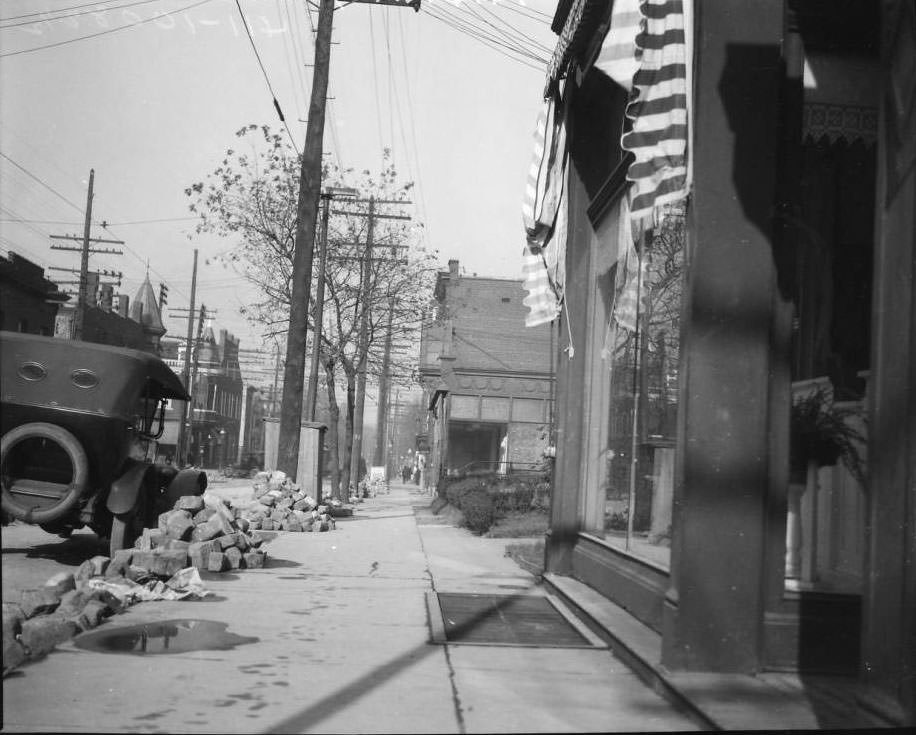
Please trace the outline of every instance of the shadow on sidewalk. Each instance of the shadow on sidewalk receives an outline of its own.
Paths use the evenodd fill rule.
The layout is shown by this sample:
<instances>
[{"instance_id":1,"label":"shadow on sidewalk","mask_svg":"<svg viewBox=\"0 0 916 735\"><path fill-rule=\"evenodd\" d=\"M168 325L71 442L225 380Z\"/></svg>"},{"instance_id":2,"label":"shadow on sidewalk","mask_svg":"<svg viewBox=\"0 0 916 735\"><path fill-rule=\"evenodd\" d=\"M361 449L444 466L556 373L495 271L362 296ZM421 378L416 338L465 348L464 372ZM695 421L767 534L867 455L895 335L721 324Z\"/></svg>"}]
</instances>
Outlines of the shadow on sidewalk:
<instances>
[{"instance_id":1,"label":"shadow on sidewalk","mask_svg":"<svg viewBox=\"0 0 916 735\"><path fill-rule=\"evenodd\" d=\"M301 733L308 729L315 730L317 725L332 715L338 714L399 673L441 649L440 645L433 642L430 637L425 643L416 646L385 663L370 670L346 686L310 705L297 714L273 726L266 733ZM496 606L468 620L462 627L462 633L466 633L481 624L496 612L525 597L521 594L508 595ZM460 713L456 712L456 720L461 721ZM447 655L447 644L442 644Z\"/></svg>"}]
</instances>

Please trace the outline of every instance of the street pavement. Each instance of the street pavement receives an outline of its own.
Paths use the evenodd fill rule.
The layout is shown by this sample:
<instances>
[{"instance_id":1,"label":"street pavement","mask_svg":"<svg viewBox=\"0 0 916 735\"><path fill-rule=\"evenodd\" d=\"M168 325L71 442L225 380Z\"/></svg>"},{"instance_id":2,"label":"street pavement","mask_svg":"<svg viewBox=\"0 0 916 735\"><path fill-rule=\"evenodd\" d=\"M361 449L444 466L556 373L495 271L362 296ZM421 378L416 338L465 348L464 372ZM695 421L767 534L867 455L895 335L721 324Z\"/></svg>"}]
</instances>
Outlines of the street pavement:
<instances>
[{"instance_id":1,"label":"street pavement","mask_svg":"<svg viewBox=\"0 0 916 735\"><path fill-rule=\"evenodd\" d=\"M97 652L80 648L72 640L3 680L3 732L305 733L643 732L696 730L698 721L657 693L605 647L577 648L450 644L432 643L429 593L466 592L512 595L548 595L547 589L503 553L508 540L482 538L440 520L427 510L432 498L411 485L392 485L389 491L355 505L353 518L338 519L336 530L324 533L280 533L266 545L268 567L204 577L212 596L200 601L143 602L114 617L98 629L175 620L205 620L227 624L226 633L258 640L228 649L153 654ZM251 490L247 481L233 481L207 491L242 500Z\"/></svg>"}]
</instances>

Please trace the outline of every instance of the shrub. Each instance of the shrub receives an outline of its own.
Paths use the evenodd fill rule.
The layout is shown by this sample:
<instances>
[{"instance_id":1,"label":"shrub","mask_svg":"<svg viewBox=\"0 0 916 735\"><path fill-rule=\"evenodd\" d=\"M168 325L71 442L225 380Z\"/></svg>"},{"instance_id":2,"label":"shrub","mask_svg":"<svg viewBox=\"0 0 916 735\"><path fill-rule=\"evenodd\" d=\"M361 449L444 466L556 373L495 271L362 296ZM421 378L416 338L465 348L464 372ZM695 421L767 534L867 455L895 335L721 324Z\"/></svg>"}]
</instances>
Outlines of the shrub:
<instances>
[{"instance_id":1,"label":"shrub","mask_svg":"<svg viewBox=\"0 0 916 735\"><path fill-rule=\"evenodd\" d=\"M481 535L487 532L495 519L495 508L490 496L484 489L469 489L462 493L457 506L461 511L464 517L464 525L475 534Z\"/></svg>"}]
</instances>

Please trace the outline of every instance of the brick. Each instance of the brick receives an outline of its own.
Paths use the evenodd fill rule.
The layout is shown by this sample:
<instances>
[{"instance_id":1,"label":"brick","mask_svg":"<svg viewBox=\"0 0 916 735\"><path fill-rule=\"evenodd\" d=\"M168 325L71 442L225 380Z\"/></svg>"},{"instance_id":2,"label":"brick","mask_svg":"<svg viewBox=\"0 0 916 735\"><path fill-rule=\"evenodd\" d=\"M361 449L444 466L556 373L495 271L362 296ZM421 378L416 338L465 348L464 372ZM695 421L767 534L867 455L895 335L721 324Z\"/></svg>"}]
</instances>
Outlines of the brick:
<instances>
[{"instance_id":1,"label":"brick","mask_svg":"<svg viewBox=\"0 0 916 735\"><path fill-rule=\"evenodd\" d=\"M193 515L192 519L196 526L207 521L217 513L213 508L205 507Z\"/></svg>"},{"instance_id":2,"label":"brick","mask_svg":"<svg viewBox=\"0 0 916 735\"><path fill-rule=\"evenodd\" d=\"M272 507L276 501L275 497L271 495L266 493L258 498L258 502L263 505L268 507Z\"/></svg>"},{"instance_id":3,"label":"brick","mask_svg":"<svg viewBox=\"0 0 916 735\"><path fill-rule=\"evenodd\" d=\"M222 534L222 523L218 515L214 513L212 517L202 524L195 526L192 531L190 539L192 542L199 541L208 541Z\"/></svg>"},{"instance_id":4,"label":"brick","mask_svg":"<svg viewBox=\"0 0 916 735\"><path fill-rule=\"evenodd\" d=\"M235 521L236 525L239 531L243 532L247 532L249 530L250 524L249 520L242 516L238 516Z\"/></svg>"},{"instance_id":5,"label":"brick","mask_svg":"<svg viewBox=\"0 0 916 735\"><path fill-rule=\"evenodd\" d=\"M188 546L189 565L202 570L208 570L208 565L209 557L212 552L219 550L217 545L210 541L193 542Z\"/></svg>"},{"instance_id":6,"label":"brick","mask_svg":"<svg viewBox=\"0 0 916 735\"><path fill-rule=\"evenodd\" d=\"M293 504L293 500L289 497L286 497L279 499L275 505L276 508L281 509L287 509L291 508Z\"/></svg>"},{"instance_id":7,"label":"brick","mask_svg":"<svg viewBox=\"0 0 916 735\"><path fill-rule=\"evenodd\" d=\"M187 552L191 542L183 540L173 539L169 539L162 548L165 550L181 550Z\"/></svg>"},{"instance_id":8,"label":"brick","mask_svg":"<svg viewBox=\"0 0 916 735\"><path fill-rule=\"evenodd\" d=\"M107 577L123 576L128 567L133 563L133 558L135 554L150 553L148 552L140 552L134 549L123 549L115 552L106 570L105 575Z\"/></svg>"},{"instance_id":9,"label":"brick","mask_svg":"<svg viewBox=\"0 0 916 735\"><path fill-rule=\"evenodd\" d=\"M135 553L133 560L133 565L147 570L150 574L160 577L169 577L187 566L188 551L181 549L157 549L156 551Z\"/></svg>"},{"instance_id":10,"label":"brick","mask_svg":"<svg viewBox=\"0 0 916 735\"><path fill-rule=\"evenodd\" d=\"M137 548L142 551L149 551L154 549L161 545L166 536L160 528L144 528L142 535L138 540Z\"/></svg>"},{"instance_id":11,"label":"brick","mask_svg":"<svg viewBox=\"0 0 916 735\"><path fill-rule=\"evenodd\" d=\"M19 605L27 619L39 615L51 612L57 608L60 602L60 596L53 588L37 588L22 590Z\"/></svg>"},{"instance_id":12,"label":"brick","mask_svg":"<svg viewBox=\"0 0 916 735\"><path fill-rule=\"evenodd\" d=\"M254 551L250 551L242 555L242 566L247 569L258 569L266 566L266 555L264 552Z\"/></svg>"},{"instance_id":13,"label":"brick","mask_svg":"<svg viewBox=\"0 0 916 735\"><path fill-rule=\"evenodd\" d=\"M65 615L71 615L80 612L91 596L88 592L80 590L72 590L63 594L59 605L56 612Z\"/></svg>"},{"instance_id":14,"label":"brick","mask_svg":"<svg viewBox=\"0 0 916 735\"><path fill-rule=\"evenodd\" d=\"M242 552L236 547L227 548L224 553L229 565L229 568L235 570L241 568Z\"/></svg>"},{"instance_id":15,"label":"brick","mask_svg":"<svg viewBox=\"0 0 916 735\"><path fill-rule=\"evenodd\" d=\"M124 602L108 590L96 589L92 591L90 601L98 601L110 611L110 614L116 614L121 612L128 606Z\"/></svg>"},{"instance_id":16,"label":"brick","mask_svg":"<svg viewBox=\"0 0 916 735\"><path fill-rule=\"evenodd\" d=\"M9 641L4 637L3 641L2 656L2 666L4 674L14 669L27 659L26 652L19 641L14 639Z\"/></svg>"},{"instance_id":17,"label":"brick","mask_svg":"<svg viewBox=\"0 0 916 735\"><path fill-rule=\"evenodd\" d=\"M61 595L76 588L76 584L74 574L69 572L59 572L48 579L45 584L45 587L53 588Z\"/></svg>"},{"instance_id":18,"label":"brick","mask_svg":"<svg viewBox=\"0 0 916 735\"><path fill-rule=\"evenodd\" d=\"M80 566L75 574L76 581L80 583L91 578L91 577L96 576L94 570L94 566L91 560L85 560Z\"/></svg>"},{"instance_id":19,"label":"brick","mask_svg":"<svg viewBox=\"0 0 916 735\"><path fill-rule=\"evenodd\" d=\"M221 572L226 571L229 567L228 560L223 552L212 552L209 556L207 570L213 572Z\"/></svg>"},{"instance_id":20,"label":"brick","mask_svg":"<svg viewBox=\"0 0 916 735\"><path fill-rule=\"evenodd\" d=\"M205 506L204 500L202 496L182 496L176 501L175 508L187 511L192 515L202 510Z\"/></svg>"},{"instance_id":21,"label":"brick","mask_svg":"<svg viewBox=\"0 0 916 735\"><path fill-rule=\"evenodd\" d=\"M20 605L13 603L2 603L2 628L5 636L8 629L12 630L14 634L18 634L22 621L26 619L26 616Z\"/></svg>"},{"instance_id":22,"label":"brick","mask_svg":"<svg viewBox=\"0 0 916 735\"><path fill-rule=\"evenodd\" d=\"M96 627L106 618L112 614L111 608L106 604L100 600L95 599L87 602L82 611L82 616L85 620L88 629Z\"/></svg>"},{"instance_id":23,"label":"brick","mask_svg":"<svg viewBox=\"0 0 916 735\"><path fill-rule=\"evenodd\" d=\"M30 659L40 658L50 652L56 645L72 638L78 631L76 624L62 618L51 616L39 616L23 622L20 640Z\"/></svg>"},{"instance_id":24,"label":"brick","mask_svg":"<svg viewBox=\"0 0 916 735\"><path fill-rule=\"evenodd\" d=\"M213 541L219 546L220 550L224 551L231 547L236 546L238 541L238 533L233 533L217 537Z\"/></svg>"},{"instance_id":25,"label":"brick","mask_svg":"<svg viewBox=\"0 0 916 735\"><path fill-rule=\"evenodd\" d=\"M194 529L195 525L187 511L181 510L176 510L168 519L166 525L166 533L169 538L181 540L189 540Z\"/></svg>"}]
</instances>

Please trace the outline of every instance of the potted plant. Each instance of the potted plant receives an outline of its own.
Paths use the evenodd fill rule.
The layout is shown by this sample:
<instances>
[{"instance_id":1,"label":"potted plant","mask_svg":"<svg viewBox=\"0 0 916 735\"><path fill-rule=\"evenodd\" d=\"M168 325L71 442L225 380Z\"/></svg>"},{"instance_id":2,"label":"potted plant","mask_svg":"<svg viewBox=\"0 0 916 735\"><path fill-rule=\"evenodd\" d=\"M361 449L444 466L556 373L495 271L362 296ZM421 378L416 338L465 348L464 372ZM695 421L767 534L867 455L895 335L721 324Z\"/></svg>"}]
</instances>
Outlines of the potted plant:
<instances>
[{"instance_id":1,"label":"potted plant","mask_svg":"<svg viewBox=\"0 0 916 735\"><path fill-rule=\"evenodd\" d=\"M817 534L817 480L818 468L842 462L864 490L866 486L865 467L859 449L866 439L850 419L862 415L858 407L842 407L835 404L830 393L821 386L798 398L792 404L790 424L790 482L788 490L788 508L786 546L786 577L800 578L802 582L814 582L817 574L816 556ZM811 507L803 530L802 497L807 492Z\"/></svg>"},{"instance_id":2,"label":"potted plant","mask_svg":"<svg viewBox=\"0 0 916 735\"><path fill-rule=\"evenodd\" d=\"M865 441L864 435L849 419L861 416L861 411L856 407L837 407L828 392L821 387L794 401L791 412L790 431L790 473L792 482L804 483L808 465L812 462L819 466L829 466L841 461L864 489L866 483L865 466L859 448Z\"/></svg>"}]
</instances>

